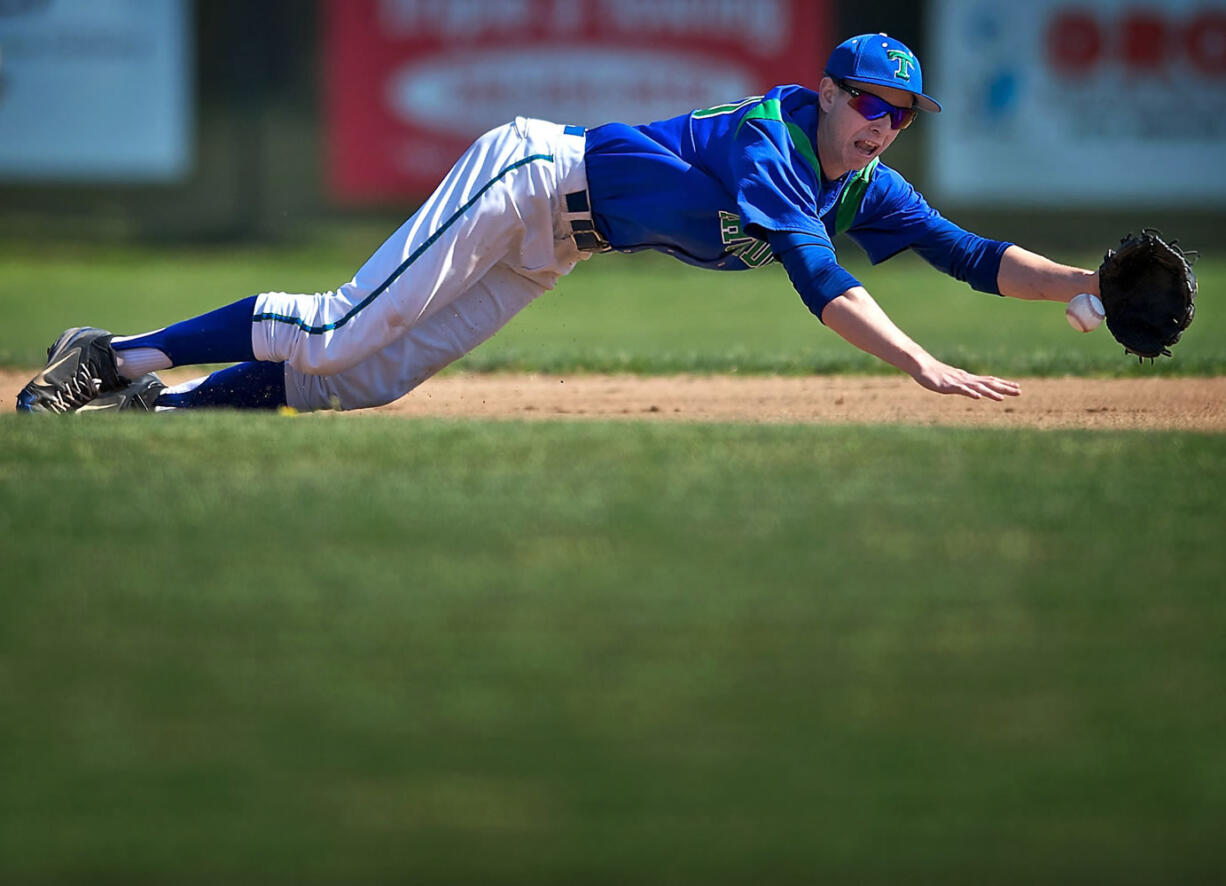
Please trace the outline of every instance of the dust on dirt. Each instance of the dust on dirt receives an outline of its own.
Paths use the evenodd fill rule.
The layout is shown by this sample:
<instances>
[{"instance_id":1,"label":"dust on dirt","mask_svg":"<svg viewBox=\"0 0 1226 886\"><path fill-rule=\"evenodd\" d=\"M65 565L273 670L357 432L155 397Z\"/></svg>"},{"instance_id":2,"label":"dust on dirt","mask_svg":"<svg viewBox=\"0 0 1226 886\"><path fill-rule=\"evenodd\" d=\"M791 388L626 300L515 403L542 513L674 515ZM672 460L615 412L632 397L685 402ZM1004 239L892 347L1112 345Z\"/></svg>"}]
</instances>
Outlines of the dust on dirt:
<instances>
[{"instance_id":1,"label":"dust on dirt","mask_svg":"<svg viewBox=\"0 0 1226 886\"><path fill-rule=\"evenodd\" d=\"M873 423L1058 428L1140 428L1226 431L1226 378L1100 379L1066 378L1021 380L1023 395L998 402L932 394L905 377L849 376L811 376L805 377L538 375L456 375L433 379L408 396L378 411L395 415L538 419L575 418L814 423Z\"/></svg>"},{"instance_id":2,"label":"dust on dirt","mask_svg":"<svg viewBox=\"0 0 1226 886\"><path fill-rule=\"evenodd\" d=\"M451 373L436 377L394 404L352 415L542 420L569 419L776 423L873 423L1001 427L1226 431L1226 377L1125 379L1059 378L1021 379L1023 395L1000 402L931 394L904 376L810 376L800 377L706 375L667 376L503 374ZM12 411L16 394L33 372L0 371L0 409ZM194 373L177 370L166 374L168 380L183 380Z\"/></svg>"}]
</instances>

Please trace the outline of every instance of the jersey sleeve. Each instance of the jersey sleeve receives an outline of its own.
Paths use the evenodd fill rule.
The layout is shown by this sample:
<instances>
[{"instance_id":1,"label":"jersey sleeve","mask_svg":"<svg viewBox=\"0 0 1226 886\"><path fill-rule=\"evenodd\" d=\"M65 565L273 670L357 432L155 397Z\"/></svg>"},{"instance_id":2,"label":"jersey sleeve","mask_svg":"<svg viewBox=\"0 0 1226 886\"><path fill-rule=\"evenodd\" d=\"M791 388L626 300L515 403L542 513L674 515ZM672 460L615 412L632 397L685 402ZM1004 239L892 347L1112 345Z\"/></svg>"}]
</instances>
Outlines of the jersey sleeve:
<instances>
[{"instance_id":1,"label":"jersey sleeve","mask_svg":"<svg viewBox=\"0 0 1226 886\"><path fill-rule=\"evenodd\" d=\"M999 294L997 278L1003 253L1012 243L980 237L963 229L941 215L898 173L881 165L867 190L847 234L865 250L874 265L909 247L934 267L982 292Z\"/></svg>"},{"instance_id":2,"label":"jersey sleeve","mask_svg":"<svg viewBox=\"0 0 1226 886\"><path fill-rule=\"evenodd\" d=\"M735 197L745 231L768 241L805 305L820 320L825 305L860 282L838 264L830 237L819 217L820 169L810 138L796 122L782 113L780 101L770 96L746 111L737 125L731 169L735 182Z\"/></svg>"},{"instance_id":3,"label":"jersey sleeve","mask_svg":"<svg viewBox=\"0 0 1226 886\"><path fill-rule=\"evenodd\" d=\"M857 279L837 263L832 245L826 237L794 232L771 232L768 236L773 251L785 269L794 287L809 310L820 320L825 306L852 287L861 285Z\"/></svg>"},{"instance_id":4,"label":"jersey sleeve","mask_svg":"<svg viewBox=\"0 0 1226 886\"><path fill-rule=\"evenodd\" d=\"M733 142L730 169L733 180L730 190L734 195L743 223L748 231L794 231L826 237L825 230L817 215L817 195L820 189L815 157L811 160L804 155L813 150L807 137L795 124L783 121L778 100L767 98L746 112L738 124Z\"/></svg>"}]
</instances>

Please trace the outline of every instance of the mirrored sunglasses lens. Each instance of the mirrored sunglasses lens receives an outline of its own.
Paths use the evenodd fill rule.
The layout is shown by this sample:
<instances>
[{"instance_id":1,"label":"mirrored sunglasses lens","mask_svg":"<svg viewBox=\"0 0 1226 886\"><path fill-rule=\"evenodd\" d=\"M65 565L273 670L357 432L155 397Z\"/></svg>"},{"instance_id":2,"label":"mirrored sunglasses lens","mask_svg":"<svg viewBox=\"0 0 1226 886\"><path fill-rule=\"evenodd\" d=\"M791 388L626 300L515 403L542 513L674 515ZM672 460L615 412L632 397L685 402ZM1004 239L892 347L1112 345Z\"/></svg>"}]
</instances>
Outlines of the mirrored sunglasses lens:
<instances>
[{"instance_id":1,"label":"mirrored sunglasses lens","mask_svg":"<svg viewBox=\"0 0 1226 886\"><path fill-rule=\"evenodd\" d=\"M861 93L849 99L848 104L867 120L875 120L885 116L891 112L892 106L880 98L870 93Z\"/></svg>"},{"instance_id":2,"label":"mirrored sunglasses lens","mask_svg":"<svg viewBox=\"0 0 1226 886\"><path fill-rule=\"evenodd\" d=\"M878 96L864 92L849 99L849 105L868 120L876 120L889 115L892 128L898 130L907 128L914 120L916 113L914 109L896 107Z\"/></svg>"}]
</instances>

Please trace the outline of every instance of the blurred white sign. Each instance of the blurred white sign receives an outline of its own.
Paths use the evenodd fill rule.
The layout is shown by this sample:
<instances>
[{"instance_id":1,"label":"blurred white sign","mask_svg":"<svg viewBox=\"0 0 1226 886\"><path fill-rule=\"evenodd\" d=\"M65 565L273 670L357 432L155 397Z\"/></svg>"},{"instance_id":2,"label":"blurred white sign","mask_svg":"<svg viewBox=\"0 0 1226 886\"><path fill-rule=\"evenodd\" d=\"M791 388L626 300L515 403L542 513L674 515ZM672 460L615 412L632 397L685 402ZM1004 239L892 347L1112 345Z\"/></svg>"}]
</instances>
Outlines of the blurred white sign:
<instances>
[{"instance_id":1,"label":"blurred white sign","mask_svg":"<svg viewBox=\"0 0 1226 886\"><path fill-rule=\"evenodd\" d=\"M1030 0L1026 3L991 0L936 0L929 15L932 33L924 69L926 86L944 105L944 113L924 124L929 136L930 191L944 202L968 205L1065 206L1219 206L1226 193L1226 4L1223 0Z\"/></svg>"},{"instance_id":2,"label":"blurred white sign","mask_svg":"<svg viewBox=\"0 0 1226 886\"><path fill-rule=\"evenodd\" d=\"M49 181L167 181L182 177L189 170L191 117L189 20L190 0L0 0L0 177L12 180Z\"/></svg>"}]
</instances>

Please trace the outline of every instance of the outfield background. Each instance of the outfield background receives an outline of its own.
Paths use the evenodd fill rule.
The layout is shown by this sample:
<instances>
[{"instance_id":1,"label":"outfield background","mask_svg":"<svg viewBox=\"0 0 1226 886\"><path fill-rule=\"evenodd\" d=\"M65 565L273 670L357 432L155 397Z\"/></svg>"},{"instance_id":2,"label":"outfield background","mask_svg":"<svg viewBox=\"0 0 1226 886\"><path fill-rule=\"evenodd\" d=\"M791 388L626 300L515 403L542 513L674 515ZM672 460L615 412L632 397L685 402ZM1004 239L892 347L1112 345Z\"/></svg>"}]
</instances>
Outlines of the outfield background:
<instances>
[{"instance_id":1,"label":"outfield background","mask_svg":"<svg viewBox=\"0 0 1226 886\"><path fill-rule=\"evenodd\" d=\"M1221 592L1226 524L1226 437L1178 432L1005 431L974 428L409 420L358 415L286 417L218 413L57 421L0 416L0 882L315 882L1221 883L1226 877L1226 701L1226 603ZM323 291L346 279L413 205L339 207L327 194L320 3L261 1L184 4L191 125L183 178L137 181L0 179L0 364L32 370L62 327L80 322L139 332L265 289ZM460 367L472 370L788 373L885 371L819 326L777 271L708 275L653 256L605 256L588 263ZM941 357L1006 375L1222 375L1224 360L1222 210L1135 200L1123 206L1020 210L1006 205L959 207L956 219L1089 267L1125 230L1154 222L1203 250L1198 318L1171 360L1137 366L1105 334L1072 333L1057 306L1013 303L974 293L905 256L868 269L847 244L845 259L906 330ZM1127 32L1119 3L1077 3L1102 26L1101 56L1187 68L1187 23L1220 10L1217 3L1140 3ZM829 34L888 29L923 53L937 42L931 3L828 4ZM0 71L11 97L21 51L140 49L142 40L14 42L4 20L68 7L34 0L0 6ZM890 159L926 187L930 141L901 139ZM382 3L393 17L476 5ZM1006 6L982 2L984 35ZM124 3L88 5L108 16Z\"/></svg>"},{"instance_id":2,"label":"outfield background","mask_svg":"<svg viewBox=\"0 0 1226 886\"><path fill-rule=\"evenodd\" d=\"M922 120L892 147L888 160L958 221L1002 238L1099 252L1131 227L1154 224L1206 249L1222 250L1223 173L1215 158L1226 126L1226 4L1219 0L946 3L887 0L867 5L833 0L625 0L468 0L454 5L427 0L253 0L243 3L143 0L150 9L174 8L178 14L137 14L133 3L99 2L77 23L70 0L24 0L0 10L0 230L8 237L237 241L296 238L322 220L372 215L386 226L408 213L429 184L392 177L338 214L337 167L378 164L392 142L404 168L442 168L466 138L517 113L542 113L586 123L670 113L734 90L763 91L779 79L811 82L838 35L884 30L904 40L923 59L927 86L949 106L942 118ZM626 70L661 70L656 81L638 82ZM501 74L479 76L494 49ZM993 163L999 164L1001 187L985 186ZM354 154L345 133L352 131L367 154ZM568 46L592 56L584 61L560 53ZM167 120L159 130L145 122L154 113Z\"/></svg>"}]
</instances>

